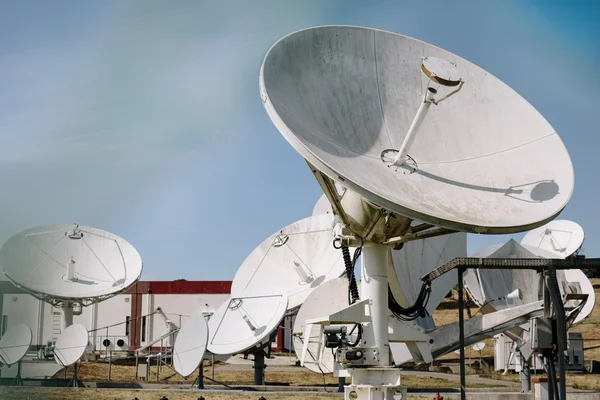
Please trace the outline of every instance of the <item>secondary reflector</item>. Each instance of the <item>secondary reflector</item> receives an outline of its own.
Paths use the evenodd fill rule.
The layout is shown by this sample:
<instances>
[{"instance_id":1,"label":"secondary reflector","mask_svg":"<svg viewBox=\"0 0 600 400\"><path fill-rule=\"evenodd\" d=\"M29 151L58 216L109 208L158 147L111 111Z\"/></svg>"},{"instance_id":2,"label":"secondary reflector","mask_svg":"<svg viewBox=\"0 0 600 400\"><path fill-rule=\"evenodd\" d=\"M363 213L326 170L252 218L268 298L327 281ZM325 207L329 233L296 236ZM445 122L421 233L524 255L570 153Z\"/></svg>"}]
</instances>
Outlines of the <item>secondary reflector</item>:
<instances>
[{"instance_id":1,"label":"secondary reflector","mask_svg":"<svg viewBox=\"0 0 600 400\"><path fill-rule=\"evenodd\" d=\"M59 336L56 341L54 348L55 361L62 366L69 366L77 362L83 355L88 345L88 331L83 325L75 324L66 328Z\"/></svg>"},{"instance_id":2,"label":"secondary reflector","mask_svg":"<svg viewBox=\"0 0 600 400\"><path fill-rule=\"evenodd\" d=\"M241 353L254 347L261 348L268 340L270 335L279 325L288 307L288 300L286 294L274 294L266 295L249 293L244 295L231 298L220 306L211 317L209 321L209 333L208 350L214 354L225 355Z\"/></svg>"},{"instance_id":3,"label":"secondary reflector","mask_svg":"<svg viewBox=\"0 0 600 400\"><path fill-rule=\"evenodd\" d=\"M582 245L584 240L584 232L582 227L578 224L574 222L566 220L555 220L545 225L530 231L521 239L521 244L536 247L554 253L556 258L564 259L578 252Z\"/></svg>"},{"instance_id":4,"label":"secondary reflector","mask_svg":"<svg viewBox=\"0 0 600 400\"><path fill-rule=\"evenodd\" d=\"M19 323L9 328L4 334L0 340L0 364L2 364L10 366L20 361L26 354L32 342L32 333L30 328L26 324Z\"/></svg>"},{"instance_id":5,"label":"secondary reflector","mask_svg":"<svg viewBox=\"0 0 600 400\"><path fill-rule=\"evenodd\" d=\"M173 354L174 368L182 377L187 377L193 373L199 365L203 358L205 353L208 341L208 327L205 316L199 315L194 315L188 319L178 332L173 349Z\"/></svg>"},{"instance_id":6,"label":"secondary reflector","mask_svg":"<svg viewBox=\"0 0 600 400\"><path fill-rule=\"evenodd\" d=\"M309 217L296 222L286 227L269 237L248 256L238 270L233 280L231 291L232 297L239 297L247 293L270 295L274 292L285 292L289 301L287 308L291 309L300 305L312 291L324 281L338 277L344 272L344 265L341 251L334 248L332 244L333 238L332 234L333 214L328 214Z\"/></svg>"},{"instance_id":7,"label":"secondary reflector","mask_svg":"<svg viewBox=\"0 0 600 400\"><path fill-rule=\"evenodd\" d=\"M29 229L10 238L0 249L0 266L7 278L17 286L31 293L40 299L52 302L78 300L86 305L111 296L126 289L138 280L142 271L142 259L133 246L118 236L96 228L74 225L53 225Z\"/></svg>"},{"instance_id":8,"label":"secondary reflector","mask_svg":"<svg viewBox=\"0 0 600 400\"><path fill-rule=\"evenodd\" d=\"M574 175L570 158L562 141L550 124L524 99L508 86L481 68L447 51L409 37L373 29L343 26L323 26L299 31L286 36L273 45L266 56L260 73L260 94L267 112L282 135L306 160L330 178L378 205L396 213L432 224L458 230L485 233L504 233L519 232L539 226L555 218L566 205L573 191ZM406 163L390 164L401 147L408 150ZM426 92L429 109L426 118L417 121L423 99ZM425 70L444 77L445 83L422 75ZM446 101L439 103L456 89L462 89ZM386 159L384 152L390 148L393 154ZM411 126L415 120L419 125L417 133ZM423 60L433 61L424 66ZM405 147L410 132L410 143Z\"/></svg>"}]
</instances>

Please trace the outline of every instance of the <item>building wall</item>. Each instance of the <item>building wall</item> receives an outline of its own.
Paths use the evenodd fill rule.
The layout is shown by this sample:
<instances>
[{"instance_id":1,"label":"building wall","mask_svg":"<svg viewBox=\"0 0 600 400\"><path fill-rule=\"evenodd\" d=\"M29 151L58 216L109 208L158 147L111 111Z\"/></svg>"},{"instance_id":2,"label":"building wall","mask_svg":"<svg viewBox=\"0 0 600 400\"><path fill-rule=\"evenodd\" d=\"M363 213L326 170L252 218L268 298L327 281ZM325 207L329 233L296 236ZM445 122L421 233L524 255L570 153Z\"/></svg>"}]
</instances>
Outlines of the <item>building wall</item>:
<instances>
[{"instance_id":1,"label":"building wall","mask_svg":"<svg viewBox=\"0 0 600 400\"><path fill-rule=\"evenodd\" d=\"M170 320L178 326L185 323L185 319L197 312L212 311L228 298L231 285L231 281L212 281L146 282L142 281L135 284L127 292L82 309L82 315L74 315L73 322L85 326L90 332L90 340L98 350L104 349L101 345L103 339L107 337L114 343L117 338L125 338L131 351L166 333L167 329L165 320L156 314L145 319L145 332L142 336L142 317L155 311L160 306ZM60 334L61 310L39 300L8 282L0 282L0 333L18 323L24 323L31 328L33 336L32 346L43 346L52 341ZM129 326L125 323L129 317Z\"/></svg>"}]
</instances>

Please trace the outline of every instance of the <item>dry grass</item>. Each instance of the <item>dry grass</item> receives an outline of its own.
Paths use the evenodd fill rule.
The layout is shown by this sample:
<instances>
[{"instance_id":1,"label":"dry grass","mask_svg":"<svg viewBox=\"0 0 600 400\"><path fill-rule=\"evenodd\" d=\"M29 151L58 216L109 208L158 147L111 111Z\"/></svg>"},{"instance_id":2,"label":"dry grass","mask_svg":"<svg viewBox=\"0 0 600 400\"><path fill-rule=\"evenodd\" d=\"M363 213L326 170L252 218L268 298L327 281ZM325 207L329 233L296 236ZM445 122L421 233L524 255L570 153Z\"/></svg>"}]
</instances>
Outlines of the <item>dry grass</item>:
<instances>
[{"instance_id":1,"label":"dry grass","mask_svg":"<svg viewBox=\"0 0 600 400\"><path fill-rule=\"evenodd\" d=\"M265 382L270 385L287 386L320 386L337 387L339 381L331 374L323 375L312 372L302 368L296 370L288 371L265 371ZM402 384L412 388L456 388L460 386L457 381L434 378L424 379L420 377L407 375L402 377ZM215 372L215 380L228 385L252 385L254 378L253 371L217 370ZM83 363L80 368L78 374L80 380L90 382L102 382L107 380L108 374L108 365L102 364ZM111 377L111 382L133 382L135 377L135 368L131 366L112 366ZM192 384L198 372L186 379L182 378L179 374L165 367L161 371L158 383L183 384ZM149 382L156 383L156 367L152 366ZM478 384L471 384L473 388L497 387L496 385ZM206 377L211 377L211 368L205 368L204 372ZM61 370L56 376L60 378L65 375ZM69 371L67 375L71 376L73 372ZM209 384L209 380L204 383Z\"/></svg>"}]
</instances>

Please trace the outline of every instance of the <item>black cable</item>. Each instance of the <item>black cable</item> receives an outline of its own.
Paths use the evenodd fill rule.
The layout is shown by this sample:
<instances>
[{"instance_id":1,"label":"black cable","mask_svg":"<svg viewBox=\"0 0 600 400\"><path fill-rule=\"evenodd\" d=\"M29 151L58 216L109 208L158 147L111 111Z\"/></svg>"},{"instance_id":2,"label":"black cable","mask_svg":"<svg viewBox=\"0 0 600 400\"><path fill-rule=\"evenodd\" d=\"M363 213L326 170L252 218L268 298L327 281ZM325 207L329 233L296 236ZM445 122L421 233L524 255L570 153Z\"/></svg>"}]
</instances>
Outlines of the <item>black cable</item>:
<instances>
[{"instance_id":1,"label":"black cable","mask_svg":"<svg viewBox=\"0 0 600 400\"><path fill-rule=\"evenodd\" d=\"M362 338L363 329L362 324L356 324L353 328L349 334L349 337L354 331L354 329L358 329L358 332L356 341L353 343L349 343L348 346L351 347L355 347L359 345Z\"/></svg>"},{"instance_id":2,"label":"black cable","mask_svg":"<svg viewBox=\"0 0 600 400\"><path fill-rule=\"evenodd\" d=\"M425 280L422 285L421 289L414 304L407 308L402 307L395 299L389 285L388 288L388 307L397 318L404 321L412 321L417 319L425 313L425 308L429 300L431 289L431 283Z\"/></svg>"},{"instance_id":3,"label":"black cable","mask_svg":"<svg viewBox=\"0 0 600 400\"><path fill-rule=\"evenodd\" d=\"M355 252L355 256L354 260L351 259L349 249L345 246L341 246L345 267L345 274L349 281L349 289L348 298L349 304L353 304L359 300L359 294L354 272L354 267L356 263L357 259L356 255L360 256L359 248L357 248Z\"/></svg>"}]
</instances>

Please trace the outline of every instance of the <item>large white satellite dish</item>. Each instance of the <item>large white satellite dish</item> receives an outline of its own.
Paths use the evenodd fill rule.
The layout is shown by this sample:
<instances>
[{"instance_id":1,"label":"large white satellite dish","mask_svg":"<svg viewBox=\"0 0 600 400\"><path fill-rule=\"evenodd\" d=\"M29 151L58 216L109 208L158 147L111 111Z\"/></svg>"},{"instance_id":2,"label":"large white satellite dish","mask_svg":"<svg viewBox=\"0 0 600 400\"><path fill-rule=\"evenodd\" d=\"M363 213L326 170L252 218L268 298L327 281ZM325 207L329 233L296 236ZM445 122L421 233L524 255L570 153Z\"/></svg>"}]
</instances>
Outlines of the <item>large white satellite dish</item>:
<instances>
[{"instance_id":1,"label":"large white satellite dish","mask_svg":"<svg viewBox=\"0 0 600 400\"><path fill-rule=\"evenodd\" d=\"M302 30L285 36L273 45L266 56L260 73L260 91L266 110L279 131L304 158L321 172L375 204L402 215L452 229L483 233L512 233L534 228L554 219L566 205L573 191L574 173L570 158L560 138L550 124L524 99L497 78L470 62L435 46L401 35L372 29L343 26L325 26ZM458 88L460 92L444 102L439 102ZM424 118L423 104L434 106Z\"/></svg>"},{"instance_id":2,"label":"large white satellite dish","mask_svg":"<svg viewBox=\"0 0 600 400\"><path fill-rule=\"evenodd\" d=\"M323 282L327 280L339 277L344 271L344 263L341 251L332 247L333 236L332 232L333 218L332 214L308 217L289 225L271 236L258 246L245 260L236 273L232 283L231 292L232 297L241 297L247 292L269 294L275 291L284 291L288 298L288 308L291 309L299 306L313 290Z\"/></svg>"},{"instance_id":3,"label":"large white satellite dish","mask_svg":"<svg viewBox=\"0 0 600 400\"><path fill-rule=\"evenodd\" d=\"M453 234L406 242L401 250L391 250L391 254L388 271L390 288L395 298L402 306L407 307L415 302L422 284L421 278L438 267L450 261L456 257L466 257L466 249L467 237L465 233ZM430 316L456 283L457 277L456 273L447 273L432 282L431 293L426 308Z\"/></svg>"},{"instance_id":4,"label":"large white satellite dish","mask_svg":"<svg viewBox=\"0 0 600 400\"><path fill-rule=\"evenodd\" d=\"M564 259L576 253L582 246L584 239L584 232L582 227L578 224L572 221L566 220L554 220L545 225L529 231L521 240L521 244L542 249L555 254L554 258L559 258Z\"/></svg>"},{"instance_id":5,"label":"large white satellite dish","mask_svg":"<svg viewBox=\"0 0 600 400\"><path fill-rule=\"evenodd\" d=\"M83 355L88 345L88 331L83 325L75 324L66 328L59 336L56 341L54 348L54 353L56 362L65 367L75 364Z\"/></svg>"},{"instance_id":6,"label":"large white satellite dish","mask_svg":"<svg viewBox=\"0 0 600 400\"><path fill-rule=\"evenodd\" d=\"M74 225L53 225L29 229L13 236L0 248L0 266L7 278L17 286L31 293L38 298L56 305L63 302L76 301L85 305L108 298L126 289L138 280L142 271L142 259L133 246L123 239L106 231L90 227Z\"/></svg>"},{"instance_id":7,"label":"large white satellite dish","mask_svg":"<svg viewBox=\"0 0 600 400\"><path fill-rule=\"evenodd\" d=\"M267 295L247 293L241 296L233 297L221 305L209 319L209 332L208 349L211 353L221 355L238 354L255 347L262 347L268 339L270 334L276 329L283 318L288 306L288 300L286 294L271 294Z\"/></svg>"},{"instance_id":8,"label":"large white satellite dish","mask_svg":"<svg viewBox=\"0 0 600 400\"><path fill-rule=\"evenodd\" d=\"M0 365L2 364L10 366L20 361L26 354L32 342L32 333L30 328L26 324L20 323L9 328L0 339Z\"/></svg>"},{"instance_id":9,"label":"large white satellite dish","mask_svg":"<svg viewBox=\"0 0 600 400\"><path fill-rule=\"evenodd\" d=\"M349 282L347 278L341 277L325 282L313 291L301 306L294 320L293 335L294 350L299 361L302 357L303 350L308 340L307 348L303 366L311 371L319 373L332 373L334 370L334 358L331 350L324 347L322 341L322 335L320 330L316 326L310 333L310 337L304 337L306 330L306 321L312 319L329 315L339 311L343 309L349 305L348 298L348 292ZM349 333L352 326L346 326Z\"/></svg>"},{"instance_id":10,"label":"large white satellite dish","mask_svg":"<svg viewBox=\"0 0 600 400\"><path fill-rule=\"evenodd\" d=\"M182 377L187 377L192 374L199 365L203 358L205 353L208 341L208 327L205 316L199 315L194 315L188 319L178 332L173 349L173 356L174 368Z\"/></svg>"}]
</instances>

